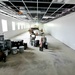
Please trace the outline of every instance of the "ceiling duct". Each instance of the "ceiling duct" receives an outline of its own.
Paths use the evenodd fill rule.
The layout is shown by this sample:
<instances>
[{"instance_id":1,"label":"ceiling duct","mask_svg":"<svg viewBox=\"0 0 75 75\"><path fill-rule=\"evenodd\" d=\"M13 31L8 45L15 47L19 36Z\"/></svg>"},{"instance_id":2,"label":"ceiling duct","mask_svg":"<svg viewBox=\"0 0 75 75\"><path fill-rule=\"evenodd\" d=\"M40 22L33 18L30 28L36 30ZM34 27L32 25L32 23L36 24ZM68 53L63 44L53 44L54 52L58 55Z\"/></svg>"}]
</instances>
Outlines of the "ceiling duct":
<instances>
[{"instance_id":1,"label":"ceiling duct","mask_svg":"<svg viewBox=\"0 0 75 75\"><path fill-rule=\"evenodd\" d=\"M58 3L66 3L70 0L53 0L53 2Z\"/></svg>"}]
</instances>

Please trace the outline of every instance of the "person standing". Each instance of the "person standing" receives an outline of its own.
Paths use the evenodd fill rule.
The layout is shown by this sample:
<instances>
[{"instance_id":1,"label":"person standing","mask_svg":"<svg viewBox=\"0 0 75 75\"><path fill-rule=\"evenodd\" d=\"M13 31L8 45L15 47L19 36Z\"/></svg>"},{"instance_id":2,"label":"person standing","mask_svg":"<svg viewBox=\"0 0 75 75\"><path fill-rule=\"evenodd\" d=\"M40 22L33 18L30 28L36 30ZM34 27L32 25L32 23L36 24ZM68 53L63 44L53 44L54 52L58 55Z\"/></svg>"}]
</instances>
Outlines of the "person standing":
<instances>
[{"instance_id":1,"label":"person standing","mask_svg":"<svg viewBox=\"0 0 75 75\"><path fill-rule=\"evenodd\" d=\"M32 32L30 36L30 39L31 45L34 45L34 43L36 36L34 32Z\"/></svg>"},{"instance_id":2,"label":"person standing","mask_svg":"<svg viewBox=\"0 0 75 75\"><path fill-rule=\"evenodd\" d=\"M42 51L43 51L43 39L42 37L39 44L41 44L39 46L39 50Z\"/></svg>"}]
</instances>

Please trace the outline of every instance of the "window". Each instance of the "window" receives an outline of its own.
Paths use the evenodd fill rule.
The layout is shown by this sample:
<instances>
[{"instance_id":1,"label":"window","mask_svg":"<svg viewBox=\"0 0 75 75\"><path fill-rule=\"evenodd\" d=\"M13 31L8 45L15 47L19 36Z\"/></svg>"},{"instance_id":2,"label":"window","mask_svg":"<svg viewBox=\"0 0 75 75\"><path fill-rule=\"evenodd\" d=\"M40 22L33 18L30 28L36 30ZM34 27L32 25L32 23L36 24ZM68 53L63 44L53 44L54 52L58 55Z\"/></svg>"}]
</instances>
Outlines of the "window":
<instances>
[{"instance_id":1,"label":"window","mask_svg":"<svg viewBox=\"0 0 75 75\"><path fill-rule=\"evenodd\" d=\"M21 29L23 29L23 25L21 25Z\"/></svg>"},{"instance_id":2,"label":"window","mask_svg":"<svg viewBox=\"0 0 75 75\"><path fill-rule=\"evenodd\" d=\"M2 19L2 28L3 32L4 32L8 31L7 24L7 20Z\"/></svg>"},{"instance_id":3,"label":"window","mask_svg":"<svg viewBox=\"0 0 75 75\"><path fill-rule=\"evenodd\" d=\"M24 24L24 30L26 28Z\"/></svg>"},{"instance_id":4,"label":"window","mask_svg":"<svg viewBox=\"0 0 75 75\"><path fill-rule=\"evenodd\" d=\"M20 23L18 23L18 31L20 28Z\"/></svg>"},{"instance_id":5,"label":"window","mask_svg":"<svg viewBox=\"0 0 75 75\"><path fill-rule=\"evenodd\" d=\"M12 30L15 30L15 22L12 22Z\"/></svg>"}]
</instances>

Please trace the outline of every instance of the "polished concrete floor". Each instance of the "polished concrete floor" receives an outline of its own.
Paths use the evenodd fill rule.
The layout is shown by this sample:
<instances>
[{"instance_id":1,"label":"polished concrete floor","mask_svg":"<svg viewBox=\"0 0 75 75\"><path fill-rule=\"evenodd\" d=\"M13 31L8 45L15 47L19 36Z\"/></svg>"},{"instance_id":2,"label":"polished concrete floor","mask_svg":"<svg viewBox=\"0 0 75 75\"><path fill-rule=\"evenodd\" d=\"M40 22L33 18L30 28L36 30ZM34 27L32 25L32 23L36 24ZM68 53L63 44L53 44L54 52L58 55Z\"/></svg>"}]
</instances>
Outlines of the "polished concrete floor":
<instances>
[{"instance_id":1,"label":"polished concrete floor","mask_svg":"<svg viewBox=\"0 0 75 75\"><path fill-rule=\"evenodd\" d=\"M0 75L75 75L75 51L70 48L54 38L52 36L46 35L48 43L48 45L49 49L44 49L44 51L43 52L39 51L39 48L38 47L34 47L30 45L29 40L29 34L27 33L25 33L21 35L16 37L12 38L12 40L19 39L23 39L25 43L26 41L28 44L29 49L28 47L28 49L24 51L25 52L21 54L19 53L15 55L12 55L12 54L7 57L7 61L6 63L0 62ZM41 36L37 36L36 40L37 39L40 39Z\"/></svg>"}]
</instances>

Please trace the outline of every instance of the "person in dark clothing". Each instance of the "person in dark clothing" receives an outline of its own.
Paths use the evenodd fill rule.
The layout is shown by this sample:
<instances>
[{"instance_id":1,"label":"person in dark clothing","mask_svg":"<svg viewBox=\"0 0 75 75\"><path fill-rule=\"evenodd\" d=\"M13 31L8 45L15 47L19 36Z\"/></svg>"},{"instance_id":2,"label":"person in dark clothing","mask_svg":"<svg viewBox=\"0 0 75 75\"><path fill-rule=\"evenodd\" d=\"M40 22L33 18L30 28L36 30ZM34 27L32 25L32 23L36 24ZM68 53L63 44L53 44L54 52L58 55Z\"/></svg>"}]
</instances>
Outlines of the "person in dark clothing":
<instances>
[{"instance_id":1,"label":"person in dark clothing","mask_svg":"<svg viewBox=\"0 0 75 75\"><path fill-rule=\"evenodd\" d=\"M43 40L43 42L44 48L47 41L47 39L44 35Z\"/></svg>"},{"instance_id":2,"label":"person in dark clothing","mask_svg":"<svg viewBox=\"0 0 75 75\"><path fill-rule=\"evenodd\" d=\"M43 47L46 49L48 49L48 46L47 39L44 35L43 40Z\"/></svg>"}]
</instances>

